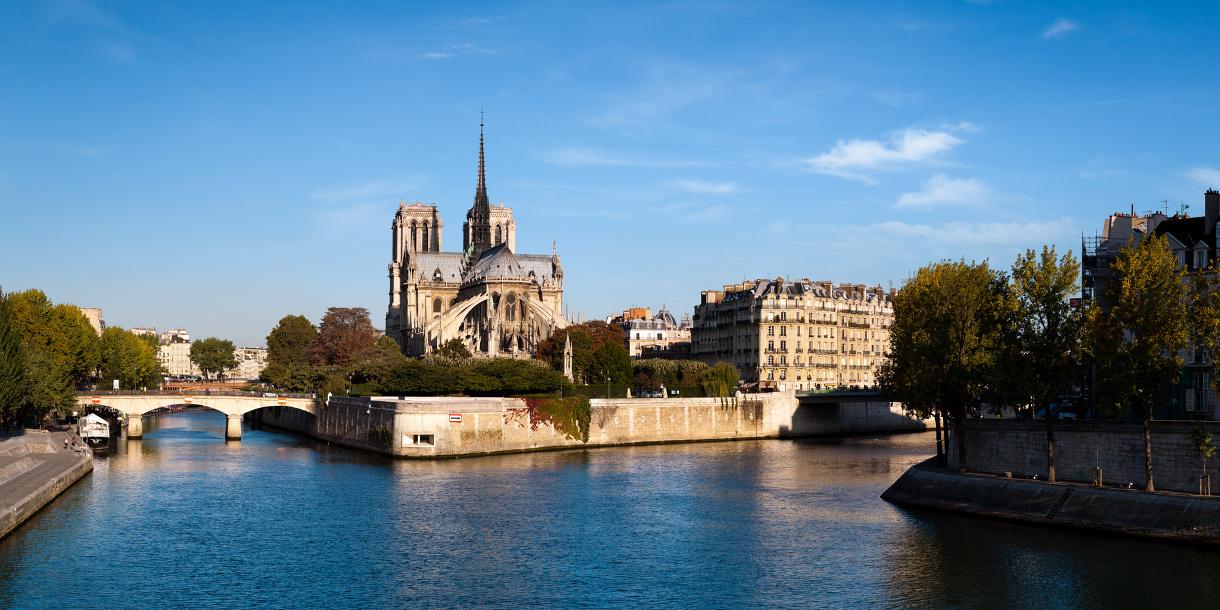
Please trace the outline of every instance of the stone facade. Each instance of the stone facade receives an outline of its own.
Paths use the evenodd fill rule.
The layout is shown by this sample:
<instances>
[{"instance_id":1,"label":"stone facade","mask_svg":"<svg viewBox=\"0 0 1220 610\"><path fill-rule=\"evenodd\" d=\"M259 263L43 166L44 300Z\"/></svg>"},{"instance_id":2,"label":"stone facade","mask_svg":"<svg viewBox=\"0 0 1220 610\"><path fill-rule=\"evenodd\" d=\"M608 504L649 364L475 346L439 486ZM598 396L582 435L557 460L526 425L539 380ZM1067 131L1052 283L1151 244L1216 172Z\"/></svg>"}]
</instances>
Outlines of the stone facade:
<instances>
[{"instance_id":1,"label":"stone facade","mask_svg":"<svg viewBox=\"0 0 1220 610\"><path fill-rule=\"evenodd\" d=\"M532 421L527 403L516 398L429 397L333 398L315 417L293 409L275 408L258 410L254 418L267 424L309 434L317 438L400 457L434 458L594 446L910 431L925 430L928 423L905 416L899 404L871 400L810 403L788 391L720 398L592 400L588 442L571 438L546 421Z\"/></svg>"},{"instance_id":2,"label":"stone facade","mask_svg":"<svg viewBox=\"0 0 1220 610\"><path fill-rule=\"evenodd\" d=\"M1093 481L1094 467L1101 466L1106 484L1132 484L1138 489L1143 489L1145 474L1142 423L1087 420L1056 422L1054 430L1056 480L1089 483ZM966 421L964 431L967 467L975 472L1046 476L1046 434L1044 421L1039 420L981 419ZM1152 439L1154 484L1157 490L1191 492L1198 491L1197 477L1201 474L1203 459L1190 445L1190 434L1195 422L1154 421ZM958 461L955 441L950 433L948 452L950 469L957 469ZM1220 439L1220 422L1203 422L1214 435ZM1208 460L1208 472L1215 472L1220 463L1220 454ZM1216 488L1220 492L1220 476L1215 476Z\"/></svg>"},{"instance_id":3,"label":"stone facade","mask_svg":"<svg viewBox=\"0 0 1220 610\"><path fill-rule=\"evenodd\" d=\"M889 348L889 330L893 322L892 291L855 284L834 285L829 282L777 280L763 279L725 286L722 291L704 291L695 312L692 330L692 356L711 364L721 361L732 363L741 372L743 381L764 387L815 390L839 388L868 388L876 386L876 374Z\"/></svg>"},{"instance_id":4,"label":"stone facade","mask_svg":"<svg viewBox=\"0 0 1220 610\"><path fill-rule=\"evenodd\" d=\"M691 321L688 316L680 324L663 305L654 317L648 308L634 307L624 311L622 315L609 319L608 322L619 326L623 329L625 346L631 358L665 357L670 358L686 358L690 357Z\"/></svg>"},{"instance_id":5,"label":"stone facade","mask_svg":"<svg viewBox=\"0 0 1220 610\"><path fill-rule=\"evenodd\" d=\"M555 247L550 255L516 254L517 229L511 208L490 203L486 188L483 135L481 131L476 195L463 225L463 247L461 252L442 251L442 220L437 205L400 203L392 225L392 258L388 268L390 283L389 304L386 316L386 333L410 355L426 355L452 339L460 339L472 353L485 356L531 356L539 343L567 323L563 315L563 270Z\"/></svg>"}]
</instances>

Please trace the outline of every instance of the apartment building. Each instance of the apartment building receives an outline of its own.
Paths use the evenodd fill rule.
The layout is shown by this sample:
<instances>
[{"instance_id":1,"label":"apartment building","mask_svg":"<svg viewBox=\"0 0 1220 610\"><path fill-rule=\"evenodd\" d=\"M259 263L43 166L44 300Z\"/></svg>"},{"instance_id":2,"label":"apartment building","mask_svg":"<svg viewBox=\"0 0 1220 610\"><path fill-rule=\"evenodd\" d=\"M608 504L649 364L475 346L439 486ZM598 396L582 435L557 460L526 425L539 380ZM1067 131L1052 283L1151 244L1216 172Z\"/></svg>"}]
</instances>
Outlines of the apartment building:
<instances>
[{"instance_id":1,"label":"apartment building","mask_svg":"<svg viewBox=\"0 0 1220 610\"><path fill-rule=\"evenodd\" d=\"M691 356L711 364L722 361L732 363L740 370L743 382L765 389L819 390L841 388L870 388L876 386L876 374L888 350L890 329L893 319L892 301L894 292L861 284L841 284L805 279L790 281L780 278L748 281L701 293L701 303L694 309Z\"/></svg>"}]
</instances>

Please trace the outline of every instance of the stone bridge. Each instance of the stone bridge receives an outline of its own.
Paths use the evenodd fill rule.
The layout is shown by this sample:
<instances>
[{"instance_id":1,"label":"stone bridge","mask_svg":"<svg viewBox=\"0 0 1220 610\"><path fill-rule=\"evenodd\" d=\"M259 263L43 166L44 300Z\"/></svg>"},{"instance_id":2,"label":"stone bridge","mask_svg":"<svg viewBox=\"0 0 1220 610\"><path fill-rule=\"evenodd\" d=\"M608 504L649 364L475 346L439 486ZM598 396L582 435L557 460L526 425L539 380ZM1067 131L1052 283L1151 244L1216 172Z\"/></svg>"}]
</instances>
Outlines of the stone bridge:
<instances>
[{"instance_id":1,"label":"stone bridge","mask_svg":"<svg viewBox=\"0 0 1220 610\"><path fill-rule=\"evenodd\" d=\"M260 408L277 406L294 408L315 415L315 401L311 398L272 397L237 395L217 395L193 396L166 394L132 394L128 395L108 395L80 396L77 403L81 406L105 406L116 410L123 414L126 421L128 439L141 438L143 433L143 416L149 412L161 408L183 405L205 407L227 414L226 439L236 440L241 438L243 415Z\"/></svg>"}]
</instances>

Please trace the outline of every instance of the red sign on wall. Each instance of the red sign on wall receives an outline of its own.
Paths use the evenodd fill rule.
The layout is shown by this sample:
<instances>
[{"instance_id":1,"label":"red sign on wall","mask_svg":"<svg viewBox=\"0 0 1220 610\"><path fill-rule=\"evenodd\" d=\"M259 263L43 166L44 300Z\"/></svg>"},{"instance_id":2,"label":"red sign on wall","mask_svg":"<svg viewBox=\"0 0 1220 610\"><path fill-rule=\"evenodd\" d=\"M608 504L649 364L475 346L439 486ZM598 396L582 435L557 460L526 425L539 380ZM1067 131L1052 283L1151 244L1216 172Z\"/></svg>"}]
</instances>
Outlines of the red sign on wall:
<instances>
[{"instance_id":1,"label":"red sign on wall","mask_svg":"<svg viewBox=\"0 0 1220 610\"><path fill-rule=\"evenodd\" d=\"M449 416L449 421L452 423L458 423L462 422L462 414L455 414L451 413Z\"/></svg>"}]
</instances>

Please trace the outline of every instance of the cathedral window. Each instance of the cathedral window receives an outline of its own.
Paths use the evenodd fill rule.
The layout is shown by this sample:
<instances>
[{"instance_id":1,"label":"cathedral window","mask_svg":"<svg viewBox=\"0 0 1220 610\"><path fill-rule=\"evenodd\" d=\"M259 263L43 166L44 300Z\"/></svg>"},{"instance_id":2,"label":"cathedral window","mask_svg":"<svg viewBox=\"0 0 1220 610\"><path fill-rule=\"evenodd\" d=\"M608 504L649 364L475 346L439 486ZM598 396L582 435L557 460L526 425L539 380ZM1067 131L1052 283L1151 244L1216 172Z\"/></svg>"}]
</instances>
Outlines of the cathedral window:
<instances>
[{"instance_id":1,"label":"cathedral window","mask_svg":"<svg viewBox=\"0 0 1220 610\"><path fill-rule=\"evenodd\" d=\"M440 313L443 305L442 299L438 298L433 300L433 309L434 313Z\"/></svg>"},{"instance_id":2,"label":"cathedral window","mask_svg":"<svg viewBox=\"0 0 1220 610\"><path fill-rule=\"evenodd\" d=\"M426 221L422 226L422 234L423 250L428 252L429 248L429 226Z\"/></svg>"},{"instance_id":3,"label":"cathedral window","mask_svg":"<svg viewBox=\"0 0 1220 610\"><path fill-rule=\"evenodd\" d=\"M495 232L495 244L499 244L502 243L502 233L501 226L497 224Z\"/></svg>"}]
</instances>

